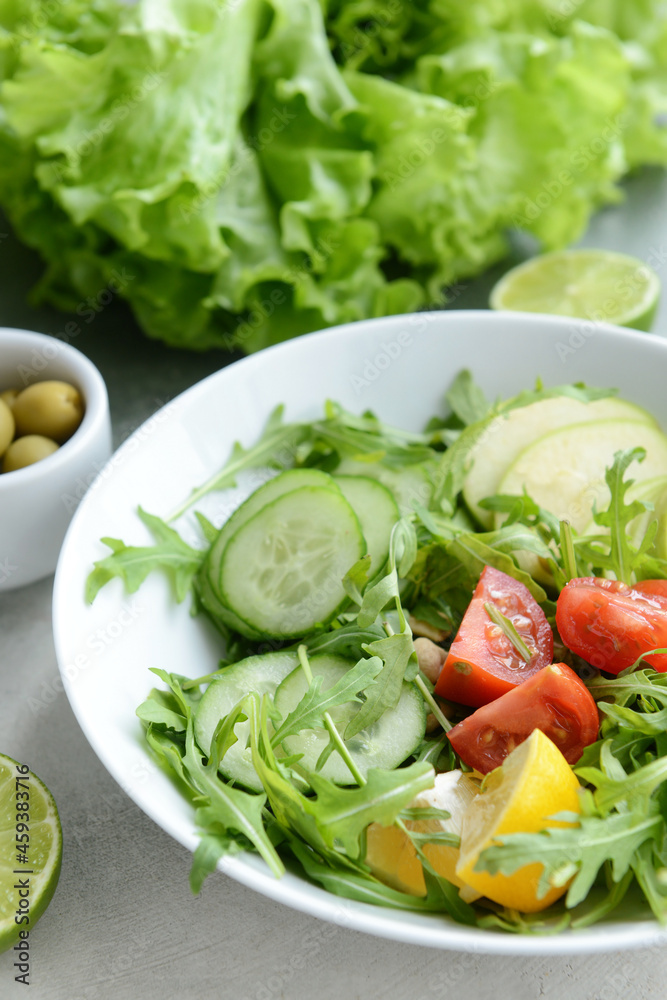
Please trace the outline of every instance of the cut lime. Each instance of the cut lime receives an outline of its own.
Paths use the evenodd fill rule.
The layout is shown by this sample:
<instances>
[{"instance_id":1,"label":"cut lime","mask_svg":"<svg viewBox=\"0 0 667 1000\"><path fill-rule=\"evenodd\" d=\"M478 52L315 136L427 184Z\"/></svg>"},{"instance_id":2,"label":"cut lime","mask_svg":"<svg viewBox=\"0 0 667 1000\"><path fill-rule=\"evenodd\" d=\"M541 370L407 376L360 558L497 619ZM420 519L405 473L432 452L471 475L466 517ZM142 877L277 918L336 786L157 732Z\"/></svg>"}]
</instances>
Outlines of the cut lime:
<instances>
[{"instance_id":1,"label":"cut lime","mask_svg":"<svg viewBox=\"0 0 667 1000\"><path fill-rule=\"evenodd\" d=\"M62 832L56 805L50 792L37 776L11 758L0 754L0 951L8 950L19 939L20 935L31 930L51 900L59 878L62 854Z\"/></svg>"},{"instance_id":2,"label":"cut lime","mask_svg":"<svg viewBox=\"0 0 667 1000\"><path fill-rule=\"evenodd\" d=\"M497 310L511 310L561 315L617 324L647 331L651 328L660 296L660 282L656 273L645 262L631 256L598 249L581 249L548 253L531 259L507 272L493 288L490 298L490 307Z\"/></svg>"}]
</instances>

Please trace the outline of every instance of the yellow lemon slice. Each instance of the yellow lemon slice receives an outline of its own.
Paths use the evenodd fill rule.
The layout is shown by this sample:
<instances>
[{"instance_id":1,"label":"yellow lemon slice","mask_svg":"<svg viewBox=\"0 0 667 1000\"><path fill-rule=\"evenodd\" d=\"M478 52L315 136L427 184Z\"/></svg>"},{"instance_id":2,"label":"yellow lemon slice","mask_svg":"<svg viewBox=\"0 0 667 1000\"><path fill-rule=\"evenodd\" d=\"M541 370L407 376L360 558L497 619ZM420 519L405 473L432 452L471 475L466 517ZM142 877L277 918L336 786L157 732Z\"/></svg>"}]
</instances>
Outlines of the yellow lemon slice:
<instances>
[{"instance_id":1,"label":"yellow lemon slice","mask_svg":"<svg viewBox=\"0 0 667 1000\"><path fill-rule=\"evenodd\" d=\"M411 840L399 827L373 823L368 827L366 862L377 877L394 889L419 896L427 894L422 866ZM450 819L413 820L406 822L405 826L419 833L445 831L459 835L463 817L471 801L478 795L479 784L458 769L436 775L434 787L420 793L411 804L411 808L438 808L450 813ZM470 902L481 894L468 888L457 876L455 871L459 856L459 850L447 845L425 843L423 847L424 853L435 870L459 888L461 897Z\"/></svg>"},{"instance_id":2,"label":"yellow lemon slice","mask_svg":"<svg viewBox=\"0 0 667 1000\"><path fill-rule=\"evenodd\" d=\"M456 868L457 878L499 904L524 912L536 912L547 907L566 892L567 886L554 886L540 899L537 892L542 865L535 863L522 867L509 876L473 870L480 854L501 834L537 832L549 827L573 825L549 818L563 811L580 812L579 783L572 770L560 751L540 730L535 730L531 736L510 753L501 766L488 776L483 792L472 801L462 821L460 858Z\"/></svg>"}]
</instances>

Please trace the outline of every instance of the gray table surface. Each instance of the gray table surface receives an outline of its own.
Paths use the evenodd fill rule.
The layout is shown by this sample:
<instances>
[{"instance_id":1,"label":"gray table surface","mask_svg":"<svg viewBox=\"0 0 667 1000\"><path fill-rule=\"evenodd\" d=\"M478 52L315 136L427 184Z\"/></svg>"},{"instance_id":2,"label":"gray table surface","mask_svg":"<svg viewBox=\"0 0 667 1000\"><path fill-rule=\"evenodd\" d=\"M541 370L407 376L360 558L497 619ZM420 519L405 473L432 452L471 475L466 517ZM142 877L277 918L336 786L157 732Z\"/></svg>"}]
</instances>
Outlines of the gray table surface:
<instances>
[{"instance_id":1,"label":"gray table surface","mask_svg":"<svg viewBox=\"0 0 667 1000\"><path fill-rule=\"evenodd\" d=\"M665 997L667 974L667 947L573 957L525 958L459 954L392 942L321 922L262 897L218 872L208 880L198 898L191 895L188 884L190 854L145 816L107 774L80 730L64 694L53 689L58 673L51 632L52 577L0 597L0 750L26 763L48 783L60 808L65 845L61 878L51 905L30 936L30 996L52 1000L110 1000L136 995L144 999L233 997L237 1000L304 1000L309 997L424 1000L465 995L477 998L604 1000ZM75 342L99 366L109 388L116 445L169 399L231 359L220 351L191 356L141 338L129 313L116 303L100 313ZM626 251L653 262L664 275L667 258L667 177L659 170L648 170L626 182L626 201L599 212L582 243ZM41 270L38 260L23 248L0 220L0 324L59 334L69 317L25 304L28 291ZM504 268L498 268L462 289L456 308L485 306L489 289ZM14 981L13 952L0 955L0 998L22 996L23 986ZM667 335L667 302L662 305L655 329L659 335Z\"/></svg>"}]
</instances>

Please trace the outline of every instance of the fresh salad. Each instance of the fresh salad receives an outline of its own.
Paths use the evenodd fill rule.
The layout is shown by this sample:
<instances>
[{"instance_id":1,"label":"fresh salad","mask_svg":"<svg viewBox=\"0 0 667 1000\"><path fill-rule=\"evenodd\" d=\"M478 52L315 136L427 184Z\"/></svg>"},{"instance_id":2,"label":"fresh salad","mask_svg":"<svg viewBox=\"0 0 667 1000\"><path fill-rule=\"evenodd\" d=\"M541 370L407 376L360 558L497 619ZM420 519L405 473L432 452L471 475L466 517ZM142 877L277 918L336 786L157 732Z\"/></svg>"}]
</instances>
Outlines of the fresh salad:
<instances>
[{"instance_id":1,"label":"fresh salad","mask_svg":"<svg viewBox=\"0 0 667 1000\"><path fill-rule=\"evenodd\" d=\"M576 385L534 389L490 405L468 371L462 371L447 394L450 411L416 434L387 425L368 412L356 416L329 400L320 420L287 424L276 410L253 448L235 447L227 464L165 520L138 508L156 544L140 547L105 537L110 554L96 563L87 581L88 601L115 576L133 593L153 569L169 573L177 601L191 595L194 609L220 633L220 664L214 672L194 677L154 669L160 683L137 709L149 748L192 802L201 839L193 860L190 885L196 893L223 855L256 850L278 878L289 867L340 896L408 911L443 913L462 923L512 931L537 931L586 926L641 895L660 922L667 920L667 438L650 414L608 390ZM220 526L197 510L207 493L229 489L246 470L261 470L262 482ZM173 525L194 510L203 544L194 548Z\"/></svg>"}]
</instances>

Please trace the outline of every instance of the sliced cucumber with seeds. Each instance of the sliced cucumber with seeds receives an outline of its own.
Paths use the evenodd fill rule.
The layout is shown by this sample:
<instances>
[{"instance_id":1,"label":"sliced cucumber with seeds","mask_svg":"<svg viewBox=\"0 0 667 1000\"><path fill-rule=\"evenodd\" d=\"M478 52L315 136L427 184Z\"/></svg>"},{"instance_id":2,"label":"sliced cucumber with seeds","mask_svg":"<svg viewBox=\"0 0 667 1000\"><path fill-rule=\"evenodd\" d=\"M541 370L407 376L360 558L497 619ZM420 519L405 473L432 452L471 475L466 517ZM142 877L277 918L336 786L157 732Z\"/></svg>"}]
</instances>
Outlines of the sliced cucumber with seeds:
<instances>
[{"instance_id":1,"label":"sliced cucumber with seeds","mask_svg":"<svg viewBox=\"0 0 667 1000\"><path fill-rule=\"evenodd\" d=\"M379 462L364 462L349 458L343 458L335 470L336 476L363 476L378 480L393 494L402 516L413 511L415 502L427 508L433 495L436 461L430 461L408 465L399 469L386 466Z\"/></svg>"},{"instance_id":2,"label":"sliced cucumber with seeds","mask_svg":"<svg viewBox=\"0 0 667 1000\"><path fill-rule=\"evenodd\" d=\"M210 755L211 741L217 725L245 695L251 692L273 694L279 684L298 664L297 654L288 650L249 657L229 666L224 671L206 690L197 708L194 721L195 740L204 754ZM246 721L235 724L234 731L238 741L227 750L218 769L224 777L257 791L261 791L262 786L253 766L251 752L248 742L250 725ZM312 662L318 661L316 656Z\"/></svg>"},{"instance_id":3,"label":"sliced cucumber with seeds","mask_svg":"<svg viewBox=\"0 0 667 1000\"><path fill-rule=\"evenodd\" d=\"M415 751L424 737L426 720L425 702L415 685L404 683L401 695L395 708L386 710L379 720L344 743L361 775L365 778L370 768L394 769ZM315 771L318 759L329 743L329 732L323 729L303 729L299 734L285 738L282 745L288 754L303 754L299 764L310 771ZM296 706L309 687L302 668L298 667L281 682L275 693L275 706L284 719ZM329 690L355 663L331 656L319 656L309 660L313 676L322 675L321 691ZM356 783L346 763L337 751L333 750L320 770L320 774L339 784L346 785ZM331 709L330 714L342 737L349 721L361 708L362 702L350 702Z\"/></svg>"},{"instance_id":4,"label":"sliced cucumber with seeds","mask_svg":"<svg viewBox=\"0 0 667 1000\"><path fill-rule=\"evenodd\" d=\"M364 476L341 476L335 475L334 479L358 517L366 543L368 553L371 557L371 570L376 573L385 563L389 553L389 543L392 529L401 516L396 502L390 491L378 481Z\"/></svg>"},{"instance_id":5,"label":"sliced cucumber with seeds","mask_svg":"<svg viewBox=\"0 0 667 1000\"><path fill-rule=\"evenodd\" d=\"M256 490L238 507L223 525L201 569L199 576L200 599L204 608L214 621L251 639L259 639L264 636L225 604L220 595L220 568L223 554L229 541L240 527L266 506L281 496L305 486L318 486L338 491L336 484L329 474L316 469L294 469L282 473L271 479Z\"/></svg>"},{"instance_id":6,"label":"sliced cucumber with seeds","mask_svg":"<svg viewBox=\"0 0 667 1000\"><path fill-rule=\"evenodd\" d=\"M262 638L260 634L255 632L247 623L243 621L220 601L211 583L210 568L207 559L200 570L197 579L199 598L204 609L210 618L218 627L222 626L222 630L229 629L236 632L240 632L248 638L257 640Z\"/></svg>"},{"instance_id":7,"label":"sliced cucumber with seeds","mask_svg":"<svg viewBox=\"0 0 667 1000\"><path fill-rule=\"evenodd\" d=\"M207 559L209 575L215 590L220 574L220 564L226 545L240 527L267 505L283 495L305 486L316 486L333 489L337 488L332 477L328 474L316 469L293 469L280 474L266 482L256 490L237 508L223 525L217 538L213 544Z\"/></svg>"},{"instance_id":8,"label":"sliced cucumber with seeds","mask_svg":"<svg viewBox=\"0 0 667 1000\"><path fill-rule=\"evenodd\" d=\"M217 593L218 599L255 632L266 638L287 639L301 637L333 619L346 600L342 579L351 566L364 554L366 546L357 516L339 489L312 487L299 488L283 495L267 505L242 525L229 540L222 555Z\"/></svg>"}]
</instances>

